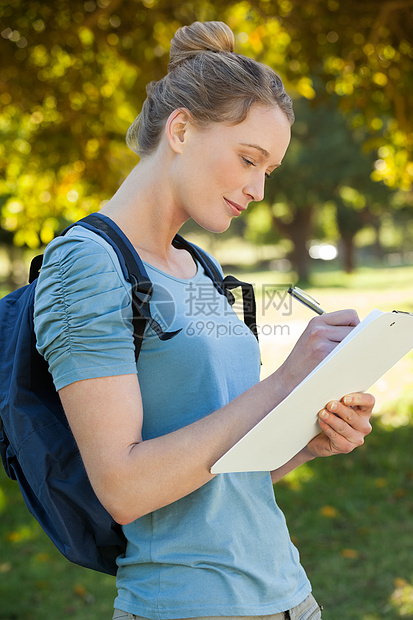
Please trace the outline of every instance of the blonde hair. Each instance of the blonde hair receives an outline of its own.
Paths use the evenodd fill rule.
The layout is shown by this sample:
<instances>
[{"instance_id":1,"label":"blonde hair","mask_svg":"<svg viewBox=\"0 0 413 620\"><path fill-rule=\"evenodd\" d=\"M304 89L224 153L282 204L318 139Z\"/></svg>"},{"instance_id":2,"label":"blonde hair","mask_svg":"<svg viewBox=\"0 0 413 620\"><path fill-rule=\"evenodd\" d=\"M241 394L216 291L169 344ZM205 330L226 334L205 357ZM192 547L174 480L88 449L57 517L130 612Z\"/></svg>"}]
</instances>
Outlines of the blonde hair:
<instances>
[{"instance_id":1,"label":"blonde hair","mask_svg":"<svg viewBox=\"0 0 413 620\"><path fill-rule=\"evenodd\" d=\"M191 25L179 28L171 42L170 57L167 75L159 81L150 83L147 87L147 97L140 113L128 130L126 140L130 149L141 156L150 155L158 145L167 119L174 110L182 108L188 109L194 122L200 127L204 127L211 123L238 124L245 119L252 105L259 104L279 107L285 114L291 125L294 121L294 116L291 99L285 91L281 78L268 66L234 52L234 36L232 30L222 22L196 22Z\"/></svg>"}]
</instances>

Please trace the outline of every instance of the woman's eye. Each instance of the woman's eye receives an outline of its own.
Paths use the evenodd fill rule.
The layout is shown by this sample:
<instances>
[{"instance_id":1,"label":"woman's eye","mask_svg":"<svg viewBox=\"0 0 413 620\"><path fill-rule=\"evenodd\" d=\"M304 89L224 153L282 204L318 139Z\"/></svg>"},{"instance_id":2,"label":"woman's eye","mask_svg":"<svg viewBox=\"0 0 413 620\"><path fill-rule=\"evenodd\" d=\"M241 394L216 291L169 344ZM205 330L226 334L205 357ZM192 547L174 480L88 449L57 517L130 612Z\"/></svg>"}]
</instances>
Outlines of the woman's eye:
<instances>
[{"instance_id":1,"label":"woman's eye","mask_svg":"<svg viewBox=\"0 0 413 620\"><path fill-rule=\"evenodd\" d=\"M257 164L247 158L248 157L241 157L246 166L251 166L256 167L257 165ZM265 177L266 179L270 179L272 178L271 173L265 173Z\"/></svg>"}]
</instances>

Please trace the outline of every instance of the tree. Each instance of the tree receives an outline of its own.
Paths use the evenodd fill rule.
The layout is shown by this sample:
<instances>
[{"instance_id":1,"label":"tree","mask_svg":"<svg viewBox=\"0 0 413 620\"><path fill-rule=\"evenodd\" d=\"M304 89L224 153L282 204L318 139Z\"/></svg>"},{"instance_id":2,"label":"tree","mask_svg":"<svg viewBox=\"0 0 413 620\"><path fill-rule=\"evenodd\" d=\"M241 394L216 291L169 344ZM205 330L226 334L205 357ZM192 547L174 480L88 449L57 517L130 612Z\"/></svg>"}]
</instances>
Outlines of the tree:
<instances>
[{"instance_id":1,"label":"tree","mask_svg":"<svg viewBox=\"0 0 413 620\"><path fill-rule=\"evenodd\" d=\"M0 195L9 197L1 209L1 227L14 234L15 243L32 247L50 240L63 224L95 209L114 192L122 179L137 160L124 146L125 131L141 107L147 83L164 75L167 67L170 40L178 26L200 19L224 19L236 32L237 50L267 62L282 74L292 93L319 101L338 93L342 107L352 114L354 127L367 127L366 141L380 152L374 175L390 185L408 188L411 179L412 119L406 111L412 107L412 22L410 13L413 0L316 0L278 1L252 0L250 4L233 0L206 0L173 2L164 0L57 0L52 3L40 0L0 0L0 138ZM315 91L311 76L318 76L325 86Z\"/></svg>"},{"instance_id":2,"label":"tree","mask_svg":"<svg viewBox=\"0 0 413 620\"><path fill-rule=\"evenodd\" d=\"M177 27L197 19L216 18L220 8L225 9L230 3L224 1L214 8L206 0L195 7L191 1L173 4L161 0L156 3L137 0L58 0L54 3L31 0L16 0L12 3L0 1L1 28L0 51L2 61L0 71L0 101L2 108L0 115L0 193L9 197L2 209L1 227L14 233L14 243L31 247L48 242L64 224L98 208L104 200L111 196L138 158L125 147L125 132L141 107L147 82L162 77L166 72L170 41Z\"/></svg>"},{"instance_id":3,"label":"tree","mask_svg":"<svg viewBox=\"0 0 413 620\"><path fill-rule=\"evenodd\" d=\"M263 1L258 4L263 14L270 18L276 16L285 34L284 41L285 60L281 70L292 85L309 76L318 76L325 86L324 91L313 92L311 96L324 99L326 95L338 94L340 108L352 117L354 127L364 127L370 134L366 133L366 144L379 151L379 159L374 175L374 180L382 180L391 187L410 190L413 178L413 118L410 112L413 106L413 0L277 0L276 4Z\"/></svg>"},{"instance_id":4,"label":"tree","mask_svg":"<svg viewBox=\"0 0 413 620\"><path fill-rule=\"evenodd\" d=\"M344 262L348 271L353 268L353 242L355 232L365 225L364 213L367 209L368 200L377 202L388 198L389 190L383 184L375 183L370 179L372 157L362 151L363 134L360 130L358 135L350 130L344 117L336 108L333 101L317 106L303 98L295 104L297 120L293 128L293 137L281 168L267 185L265 200L271 210L273 224L293 242L294 249L290 257L301 281L308 280L310 264L307 245L313 231L313 219L316 212L326 201L332 201L336 204L337 222L345 248Z\"/></svg>"}]
</instances>

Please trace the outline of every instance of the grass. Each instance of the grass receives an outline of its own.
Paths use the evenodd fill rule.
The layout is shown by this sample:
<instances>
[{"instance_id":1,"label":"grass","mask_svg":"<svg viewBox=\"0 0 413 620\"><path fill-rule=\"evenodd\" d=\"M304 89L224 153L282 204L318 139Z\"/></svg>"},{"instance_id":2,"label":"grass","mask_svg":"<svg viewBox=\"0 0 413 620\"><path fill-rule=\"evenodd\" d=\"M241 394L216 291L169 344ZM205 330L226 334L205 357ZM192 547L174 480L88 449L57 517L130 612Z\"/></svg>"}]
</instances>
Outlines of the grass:
<instances>
[{"instance_id":1,"label":"grass","mask_svg":"<svg viewBox=\"0 0 413 620\"><path fill-rule=\"evenodd\" d=\"M413 437L413 424L396 428L385 426L377 420L374 431L364 446L350 455L317 461L294 473L276 487L277 500L285 512L291 535L300 551L302 562L312 582L315 596L324 609L323 618L327 620L371 620L413 618L413 562L411 548L413 533L413 467L410 456Z\"/></svg>"},{"instance_id":2,"label":"grass","mask_svg":"<svg viewBox=\"0 0 413 620\"><path fill-rule=\"evenodd\" d=\"M74 618L84 620L111 618L115 589L115 579L74 565L63 558L27 511L22 500L17 483L6 478L4 471L0 469L0 620L54 620L58 618Z\"/></svg>"},{"instance_id":3,"label":"grass","mask_svg":"<svg viewBox=\"0 0 413 620\"><path fill-rule=\"evenodd\" d=\"M413 440L413 356L411 352L370 389L376 398L373 431L362 448L349 455L317 460L293 472L275 487L277 500L285 513L292 537L300 551L302 562L311 580L315 596L324 607L323 620L368 620L413 618L413 559L411 549L413 530L413 463L411 459ZM313 273L312 284L307 290L327 310L355 308L362 319L375 307L382 310L413 310L413 267L363 268L351 275L333 270L323 270ZM284 316L280 316L280 309L265 303L261 294L257 304L261 324L282 324L290 329L286 332L261 338L263 364L262 373L265 377L284 360L313 314L301 304L292 303ZM283 275L279 282L280 286L286 283Z\"/></svg>"},{"instance_id":4,"label":"grass","mask_svg":"<svg viewBox=\"0 0 413 620\"><path fill-rule=\"evenodd\" d=\"M348 455L315 461L293 472L276 487L277 500L285 513L292 537L300 552L303 564L312 582L315 596L324 607L323 620L394 620L413 617L413 462L411 458L413 439L413 389L412 385L413 358L411 353L371 389L377 400L374 429L363 447ZM74 617L78 620L100 620L111 618L115 587L114 578L71 565L60 555L25 509L17 485L7 479L0 467L0 620L51 620ZM309 292L327 309L336 310L343 307L356 307L363 318L374 306L383 309L413 309L413 267L384 269L363 269L351 276L335 271L315 272ZM247 277L257 285L259 321L268 325L285 325L289 330L261 337L264 377L281 363L313 314L298 303L287 308L275 301L265 303L266 286L286 285L291 274L251 273Z\"/></svg>"}]
</instances>

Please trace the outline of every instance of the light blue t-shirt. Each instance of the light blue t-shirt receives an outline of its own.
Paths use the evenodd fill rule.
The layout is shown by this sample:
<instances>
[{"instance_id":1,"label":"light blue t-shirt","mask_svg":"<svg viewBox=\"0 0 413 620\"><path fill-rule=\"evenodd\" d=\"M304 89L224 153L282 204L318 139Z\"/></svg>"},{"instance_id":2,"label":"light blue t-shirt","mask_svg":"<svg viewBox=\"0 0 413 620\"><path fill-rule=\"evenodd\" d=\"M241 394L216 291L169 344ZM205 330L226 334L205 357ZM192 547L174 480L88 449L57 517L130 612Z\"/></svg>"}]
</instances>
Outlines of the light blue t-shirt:
<instances>
[{"instance_id":1,"label":"light blue t-shirt","mask_svg":"<svg viewBox=\"0 0 413 620\"><path fill-rule=\"evenodd\" d=\"M276 504L269 472L220 474L199 489L177 501L122 527L128 541L126 554L118 559L116 607L133 614L156 620L209 616L262 615L277 613L299 604L309 593L311 588L289 536L284 517ZM147 325L137 366L144 411L143 438L147 440L190 424L223 406L259 381L259 351L255 337L237 316L224 296L218 293L200 265L192 279L178 279L146 264L154 289L151 305L152 315L166 331L182 330L173 338L162 342ZM76 226L47 247L36 293L35 326L39 351L46 357L57 389L82 379L136 372L130 305L130 285L125 281L115 252L100 236Z\"/></svg>"}]
</instances>

